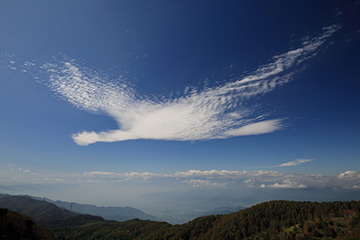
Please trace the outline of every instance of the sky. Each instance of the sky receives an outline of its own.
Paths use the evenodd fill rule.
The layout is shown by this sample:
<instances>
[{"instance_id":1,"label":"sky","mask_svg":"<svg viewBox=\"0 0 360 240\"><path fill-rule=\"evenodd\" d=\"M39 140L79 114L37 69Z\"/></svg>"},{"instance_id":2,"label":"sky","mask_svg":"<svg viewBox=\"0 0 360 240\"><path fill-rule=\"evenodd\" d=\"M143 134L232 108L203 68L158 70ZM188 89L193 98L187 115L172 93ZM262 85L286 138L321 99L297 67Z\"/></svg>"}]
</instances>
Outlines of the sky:
<instances>
[{"instance_id":1,"label":"sky","mask_svg":"<svg viewBox=\"0 0 360 240\"><path fill-rule=\"evenodd\" d=\"M0 191L4 193L40 195L55 199L102 205L129 205L150 210L156 206L160 211L180 198L193 198L193 202L184 202L185 209L215 198L222 200L205 206L209 208L219 205L249 205L264 200L276 198L291 198L295 200L360 200L360 114L359 110L360 1L208 1L146 1L142 0L106 1L2 0L0 6Z\"/></svg>"}]
</instances>

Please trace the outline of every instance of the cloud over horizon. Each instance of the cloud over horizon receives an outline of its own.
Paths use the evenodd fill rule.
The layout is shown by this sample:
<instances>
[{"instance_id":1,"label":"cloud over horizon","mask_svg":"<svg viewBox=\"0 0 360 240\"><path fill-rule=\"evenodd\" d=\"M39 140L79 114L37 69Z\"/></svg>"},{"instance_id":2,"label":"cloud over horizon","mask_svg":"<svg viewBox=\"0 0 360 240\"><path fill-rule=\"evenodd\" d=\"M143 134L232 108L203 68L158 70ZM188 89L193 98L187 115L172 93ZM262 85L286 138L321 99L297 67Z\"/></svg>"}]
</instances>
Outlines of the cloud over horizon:
<instances>
[{"instance_id":1,"label":"cloud over horizon","mask_svg":"<svg viewBox=\"0 0 360 240\"><path fill-rule=\"evenodd\" d=\"M78 108L95 113L105 114L117 121L120 129L97 132L91 131L83 131L72 135L73 140L79 145L83 146L98 142L113 142L138 139L150 139L188 141L216 139L222 139L239 136L264 134L273 132L283 128L284 124L282 119L268 119L267 114L257 114L254 108L245 104L249 99L269 92L290 81L295 73L295 66L314 56L325 41L329 37L340 28L337 24L324 28L320 35L309 40L304 41L300 47L273 57L268 64L261 65L251 74L216 87L206 88L199 90L195 89L177 98L160 100L153 100L146 96L137 96L134 89L125 84L117 84L111 81L106 81L98 74L77 65L74 60L60 63L45 64L41 67L48 73L50 78L47 84L55 93Z\"/></svg>"},{"instance_id":2,"label":"cloud over horizon","mask_svg":"<svg viewBox=\"0 0 360 240\"><path fill-rule=\"evenodd\" d=\"M327 188L338 189L360 189L360 171L351 170L330 175L310 174L264 170L255 170L251 171L243 170L195 170L181 171L170 173L142 172L119 172L93 171L73 173L51 173L41 172L31 169L24 170L20 168L16 171L9 171L10 167L0 170L3 183L9 182L19 184L52 184L56 183L61 184L90 184L95 183L108 185L109 184L120 184L132 186L135 183L147 184L151 185L155 182L157 186L161 181L164 184L168 184L174 188L187 185L191 187L202 188L235 189L257 188L261 189L268 188L294 189L301 188L314 188L323 189Z\"/></svg>"},{"instance_id":3,"label":"cloud over horizon","mask_svg":"<svg viewBox=\"0 0 360 240\"><path fill-rule=\"evenodd\" d=\"M281 188L285 189L300 188L329 188L352 189L356 189L360 188L359 179L360 181L360 172L356 171L348 171L334 175L307 174L293 173L286 173L278 171L261 170L251 171L241 170L243 171L233 170L214 170L195 170L181 171L167 174L163 173L139 172L129 172L121 173L96 171L84 172L82 176L93 181L94 180L108 182L134 181L136 180L149 181L152 179L173 179L190 185L193 187L218 188L237 188L241 187L254 188Z\"/></svg>"}]
</instances>

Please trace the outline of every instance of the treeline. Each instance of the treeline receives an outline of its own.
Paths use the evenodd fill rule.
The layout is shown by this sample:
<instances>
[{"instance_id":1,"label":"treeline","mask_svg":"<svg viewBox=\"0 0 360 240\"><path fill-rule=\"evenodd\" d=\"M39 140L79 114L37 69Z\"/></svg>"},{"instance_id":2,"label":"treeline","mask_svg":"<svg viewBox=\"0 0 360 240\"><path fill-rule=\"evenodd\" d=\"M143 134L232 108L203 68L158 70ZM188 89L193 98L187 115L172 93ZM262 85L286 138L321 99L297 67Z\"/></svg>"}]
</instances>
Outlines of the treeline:
<instances>
[{"instance_id":1,"label":"treeline","mask_svg":"<svg viewBox=\"0 0 360 240\"><path fill-rule=\"evenodd\" d=\"M256 239L260 240L275 239L360 239L360 201L342 202L326 202L322 203L310 202L278 201L269 201L232 214L222 215L215 215L197 218L186 224L173 226L169 224L157 222L135 220L119 223L93 223L73 228L67 228L57 233L61 238L70 239L149 239L178 239L189 240L196 239L201 240L234 239Z\"/></svg>"}]
</instances>

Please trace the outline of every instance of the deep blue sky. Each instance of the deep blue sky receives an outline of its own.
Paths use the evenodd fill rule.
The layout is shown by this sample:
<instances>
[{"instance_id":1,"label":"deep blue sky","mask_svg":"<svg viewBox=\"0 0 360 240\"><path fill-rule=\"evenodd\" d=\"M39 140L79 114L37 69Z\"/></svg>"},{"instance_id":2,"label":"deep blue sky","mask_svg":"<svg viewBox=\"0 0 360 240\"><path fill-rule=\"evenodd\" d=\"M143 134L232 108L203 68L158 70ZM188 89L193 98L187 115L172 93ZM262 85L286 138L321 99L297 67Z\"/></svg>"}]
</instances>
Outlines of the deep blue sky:
<instances>
[{"instance_id":1,"label":"deep blue sky","mask_svg":"<svg viewBox=\"0 0 360 240\"><path fill-rule=\"evenodd\" d=\"M3 0L0 4L0 166L3 170L0 186L27 181L46 185L43 176L63 176L66 182L76 182L64 175L95 171L123 173L128 172L174 173L178 171L201 170L257 171L266 170L284 173L336 175L347 171L360 172L360 114L359 107L360 1L143 1L19 1ZM232 121L231 126L220 128L217 121L215 126L220 132L186 139L175 133L168 138L150 139L144 135L132 140L93 143L87 146L81 146L75 143L71 135L83 132L115 130L125 122L103 110L90 111L84 107L69 102L64 95L65 90L54 90L62 81L51 82L48 63L55 64L58 71L64 62L70 62L86 75L99 77L104 86L110 82L116 85L126 84L131 90L123 89L124 93L135 92L135 96L125 108L141 109L142 105L131 106L142 101L147 103L156 102L162 107L167 103L190 96L183 92L193 86L200 93L240 80L247 76L257 76L256 71L267 64L273 64L276 56L304 47L309 40L318 41L330 25L334 30L314 51L304 54L285 73L291 73L290 79L267 92L261 92L250 98L240 98L239 105L221 112L219 116L220 125L227 120L226 113L244 108L251 111L246 123ZM280 121L273 130L264 131L256 135L227 136L227 131L265 120ZM165 135L174 127L164 128L160 132ZM264 184L282 183L283 179L277 179ZM359 180L355 178L347 187L355 186ZM21 175L28 169L34 177ZM181 121L175 117L168 122ZM199 124L190 134L203 126ZM291 187L302 186L299 181ZM290 166L279 166L294 161ZM230 94L231 101L238 99ZM201 111L195 108L193 115Z\"/></svg>"}]
</instances>

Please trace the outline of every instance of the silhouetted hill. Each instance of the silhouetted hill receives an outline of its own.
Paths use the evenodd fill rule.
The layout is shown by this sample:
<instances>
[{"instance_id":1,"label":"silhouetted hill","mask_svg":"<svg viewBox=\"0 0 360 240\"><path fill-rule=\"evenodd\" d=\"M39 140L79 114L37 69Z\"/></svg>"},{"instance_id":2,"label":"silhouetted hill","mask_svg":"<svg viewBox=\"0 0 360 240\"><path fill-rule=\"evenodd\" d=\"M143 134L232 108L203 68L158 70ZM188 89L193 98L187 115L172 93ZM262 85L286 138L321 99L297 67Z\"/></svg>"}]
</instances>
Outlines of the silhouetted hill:
<instances>
[{"instance_id":1,"label":"silhouetted hill","mask_svg":"<svg viewBox=\"0 0 360 240\"><path fill-rule=\"evenodd\" d=\"M360 202L356 201L348 202L327 202L323 203L309 202L277 201L266 202L232 214L201 217L182 225L171 225L166 223L136 220L129 221L121 223L92 223L77 227L65 229L61 231L59 236L63 236L69 239L146 239L150 240L155 239L178 239L189 240L196 239L200 240L225 239L292 239L360 239Z\"/></svg>"},{"instance_id":2,"label":"silhouetted hill","mask_svg":"<svg viewBox=\"0 0 360 240\"><path fill-rule=\"evenodd\" d=\"M30 218L21 214L8 210L9 209L0 208L0 239L15 240L21 239L26 240L39 240L43 239L50 240L56 240L55 235L50 231L41 226L36 223Z\"/></svg>"},{"instance_id":3,"label":"silhouetted hill","mask_svg":"<svg viewBox=\"0 0 360 240\"><path fill-rule=\"evenodd\" d=\"M67 227L81 225L91 222L101 222L105 220L100 217L75 213L59 207L51 203L44 201L36 200L30 197L24 196L14 196L6 195L1 197L0 198L0 207L9 209L31 217L37 222L42 225L52 229L60 227Z\"/></svg>"}]
</instances>

